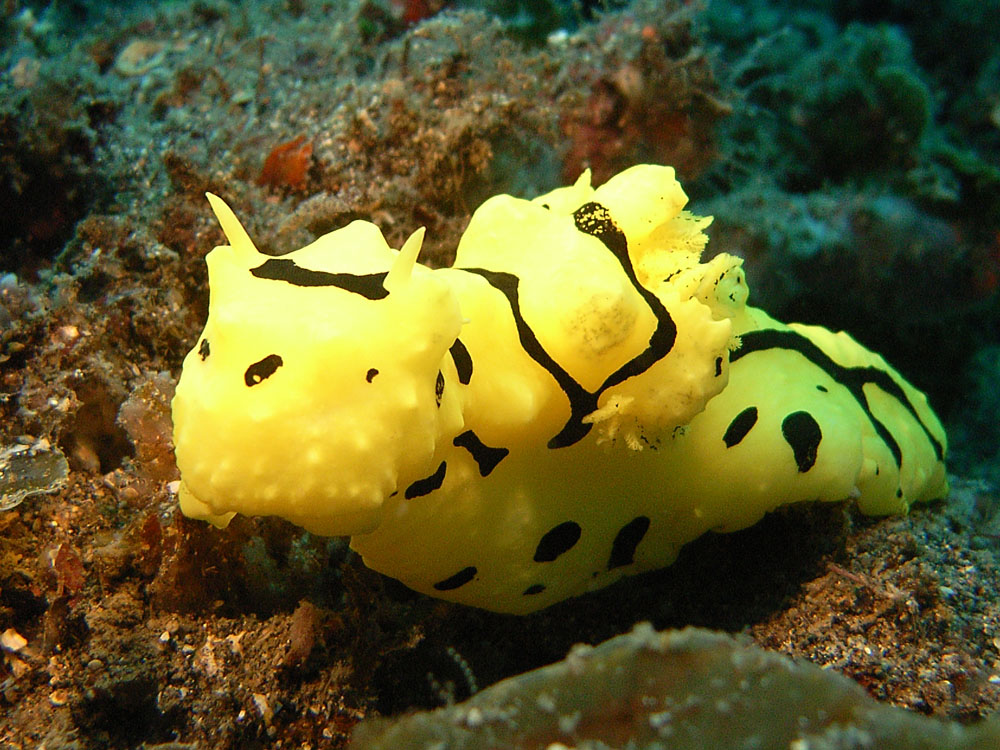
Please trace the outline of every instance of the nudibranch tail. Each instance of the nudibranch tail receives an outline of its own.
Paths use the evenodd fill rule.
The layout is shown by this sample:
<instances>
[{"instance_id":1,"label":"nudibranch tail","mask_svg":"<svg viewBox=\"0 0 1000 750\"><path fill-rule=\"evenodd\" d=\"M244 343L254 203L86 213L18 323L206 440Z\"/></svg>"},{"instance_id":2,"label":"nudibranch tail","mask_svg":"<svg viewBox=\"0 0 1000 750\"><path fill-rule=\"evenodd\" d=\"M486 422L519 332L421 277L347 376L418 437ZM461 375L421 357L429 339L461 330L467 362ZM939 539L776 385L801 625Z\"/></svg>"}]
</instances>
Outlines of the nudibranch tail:
<instances>
[{"instance_id":1,"label":"nudibranch tail","mask_svg":"<svg viewBox=\"0 0 1000 750\"><path fill-rule=\"evenodd\" d=\"M221 198L211 193L205 194L235 254L248 260L259 254L250 236L232 210Z\"/></svg>"}]
</instances>

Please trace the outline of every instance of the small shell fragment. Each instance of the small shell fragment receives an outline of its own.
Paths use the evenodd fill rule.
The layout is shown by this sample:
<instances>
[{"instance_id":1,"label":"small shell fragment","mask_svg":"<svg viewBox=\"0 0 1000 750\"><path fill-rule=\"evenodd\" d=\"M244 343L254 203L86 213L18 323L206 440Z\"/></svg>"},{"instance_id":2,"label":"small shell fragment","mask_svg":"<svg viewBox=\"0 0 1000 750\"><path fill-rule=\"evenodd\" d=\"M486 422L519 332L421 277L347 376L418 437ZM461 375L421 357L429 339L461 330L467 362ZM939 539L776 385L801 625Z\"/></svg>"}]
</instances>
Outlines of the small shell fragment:
<instances>
[{"instance_id":1,"label":"small shell fragment","mask_svg":"<svg viewBox=\"0 0 1000 750\"><path fill-rule=\"evenodd\" d=\"M46 494L58 491L65 486L69 470L67 460L60 450L46 441L40 441L32 445L14 445L0 450L0 511L8 510L17 506L26 498L34 494Z\"/></svg>"},{"instance_id":2,"label":"small shell fragment","mask_svg":"<svg viewBox=\"0 0 1000 750\"><path fill-rule=\"evenodd\" d=\"M12 628L7 628L0 636L0 647L9 652L17 653L27 645L27 640Z\"/></svg>"}]
</instances>

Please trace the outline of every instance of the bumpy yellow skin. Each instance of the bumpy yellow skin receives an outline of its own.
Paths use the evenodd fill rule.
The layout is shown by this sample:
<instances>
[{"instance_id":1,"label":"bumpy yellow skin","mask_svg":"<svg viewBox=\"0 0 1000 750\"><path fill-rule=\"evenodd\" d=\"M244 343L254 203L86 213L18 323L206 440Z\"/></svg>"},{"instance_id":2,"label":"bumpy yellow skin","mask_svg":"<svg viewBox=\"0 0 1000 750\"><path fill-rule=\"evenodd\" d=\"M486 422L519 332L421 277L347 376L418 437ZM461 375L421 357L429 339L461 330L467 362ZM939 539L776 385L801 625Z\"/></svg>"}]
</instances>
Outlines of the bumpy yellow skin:
<instances>
[{"instance_id":1,"label":"bumpy yellow skin","mask_svg":"<svg viewBox=\"0 0 1000 750\"><path fill-rule=\"evenodd\" d=\"M225 203L209 196L230 243L209 253L210 309L204 333L185 361L173 405L181 507L185 514L223 525L236 513L282 516L320 535L348 535L368 565L424 593L496 611L526 613L674 560L681 546L708 530L739 530L786 502L854 499L866 514L904 513L912 502L945 496L945 433L924 397L879 357L846 335L817 327L782 324L748 305L741 260L724 254L700 263L708 221L682 211L687 199L669 167L642 165L625 171L595 190L585 174L576 184L530 201L499 195L478 208L458 248L455 266L433 271L415 263L422 234L417 232L397 253L373 224L357 221L279 259L260 254Z\"/></svg>"}]
</instances>

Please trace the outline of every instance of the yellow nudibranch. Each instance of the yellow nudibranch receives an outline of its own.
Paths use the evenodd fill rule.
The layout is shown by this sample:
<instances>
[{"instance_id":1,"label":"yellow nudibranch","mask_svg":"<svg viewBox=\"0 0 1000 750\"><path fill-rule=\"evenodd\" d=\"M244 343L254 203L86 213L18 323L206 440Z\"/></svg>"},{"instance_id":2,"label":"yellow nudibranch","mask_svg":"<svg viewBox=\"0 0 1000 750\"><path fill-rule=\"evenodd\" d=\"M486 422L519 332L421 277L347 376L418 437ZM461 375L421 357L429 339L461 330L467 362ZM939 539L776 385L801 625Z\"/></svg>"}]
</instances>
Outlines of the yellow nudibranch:
<instances>
[{"instance_id":1,"label":"yellow nudibranch","mask_svg":"<svg viewBox=\"0 0 1000 750\"><path fill-rule=\"evenodd\" d=\"M174 440L182 481L178 497L184 514L223 525L236 513L280 516L320 535L348 535L367 565L427 594L500 612L527 613L673 561L684 544L705 532L744 529L778 506L795 502L853 500L868 515L906 512L911 503L946 495L946 435L926 399L881 358L841 331L778 322L746 303L748 290L739 258L725 254L700 262L708 222L683 210L687 198L669 167L640 165L593 189L586 173L575 184L529 201L500 195L478 208L459 244L454 267L432 270L416 263L423 230L394 251L374 224L358 220L282 257L261 255L228 206L216 196L208 196L230 244L209 253L210 306L205 330L186 360L173 403Z\"/></svg>"}]
</instances>

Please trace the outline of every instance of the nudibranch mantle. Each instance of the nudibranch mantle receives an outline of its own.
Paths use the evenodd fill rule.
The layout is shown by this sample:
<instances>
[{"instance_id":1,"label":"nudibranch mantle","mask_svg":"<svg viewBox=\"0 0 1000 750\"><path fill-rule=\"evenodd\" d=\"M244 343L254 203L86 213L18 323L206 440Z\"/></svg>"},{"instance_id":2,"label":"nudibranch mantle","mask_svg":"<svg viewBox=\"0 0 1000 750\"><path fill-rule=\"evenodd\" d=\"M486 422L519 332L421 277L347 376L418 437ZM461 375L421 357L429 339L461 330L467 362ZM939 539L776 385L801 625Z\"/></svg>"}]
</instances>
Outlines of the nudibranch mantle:
<instances>
[{"instance_id":1,"label":"nudibranch mantle","mask_svg":"<svg viewBox=\"0 0 1000 750\"><path fill-rule=\"evenodd\" d=\"M575 184L528 201L504 195L491 198L474 213L451 268L432 270L417 263L422 230L394 251L372 223L356 221L280 258L260 254L226 203L208 196L230 243L209 253L210 306L204 332L184 363L173 406L182 511L224 526L234 513L281 516L321 535L348 535L367 565L430 595L502 612L526 613L673 561L682 545L707 531L743 529L777 506L798 501L853 499L870 514L905 512L911 503L946 495L945 433L924 397L882 359L843 333L776 321L748 304L740 258L723 254L701 263L708 220L685 212L686 197L671 168L640 164L594 189L586 172Z\"/></svg>"}]
</instances>

